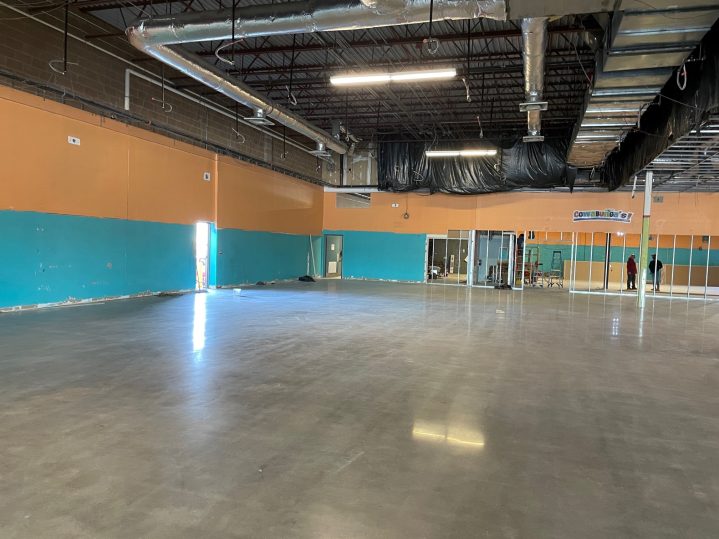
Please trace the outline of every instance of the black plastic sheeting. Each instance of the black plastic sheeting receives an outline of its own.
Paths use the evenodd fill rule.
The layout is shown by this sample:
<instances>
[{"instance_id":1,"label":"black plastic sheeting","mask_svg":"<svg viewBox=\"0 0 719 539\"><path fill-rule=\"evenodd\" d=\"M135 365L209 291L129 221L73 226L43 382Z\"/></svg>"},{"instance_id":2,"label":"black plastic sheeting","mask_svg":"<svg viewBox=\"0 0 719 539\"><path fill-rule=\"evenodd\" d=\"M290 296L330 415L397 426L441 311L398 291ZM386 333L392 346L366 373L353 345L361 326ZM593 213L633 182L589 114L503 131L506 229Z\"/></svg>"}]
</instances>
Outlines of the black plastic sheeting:
<instances>
[{"instance_id":1,"label":"black plastic sheeting","mask_svg":"<svg viewBox=\"0 0 719 539\"><path fill-rule=\"evenodd\" d=\"M423 154L431 145L420 142L380 142L378 157L378 182L380 190L397 191L409 191L419 189L427 189L432 193L438 192L456 194L478 194L507 191L525 188L538 188L567 187L573 189L576 170L566 164L567 144L561 141L523 143L521 139L505 148L482 141L477 147L497 148L497 156L466 158L428 158ZM432 145L432 150L453 149Z\"/></svg>"},{"instance_id":2,"label":"black plastic sheeting","mask_svg":"<svg viewBox=\"0 0 719 539\"><path fill-rule=\"evenodd\" d=\"M639 128L627 134L620 146L608 156L600 173L601 184L611 190L616 189L627 183L633 175L640 171L677 140L702 123L711 113L719 108L719 21L705 36L693 56L704 59L699 61L686 63L687 75L687 82L684 90L680 90L676 81L676 70L659 95L642 115Z\"/></svg>"}]
</instances>

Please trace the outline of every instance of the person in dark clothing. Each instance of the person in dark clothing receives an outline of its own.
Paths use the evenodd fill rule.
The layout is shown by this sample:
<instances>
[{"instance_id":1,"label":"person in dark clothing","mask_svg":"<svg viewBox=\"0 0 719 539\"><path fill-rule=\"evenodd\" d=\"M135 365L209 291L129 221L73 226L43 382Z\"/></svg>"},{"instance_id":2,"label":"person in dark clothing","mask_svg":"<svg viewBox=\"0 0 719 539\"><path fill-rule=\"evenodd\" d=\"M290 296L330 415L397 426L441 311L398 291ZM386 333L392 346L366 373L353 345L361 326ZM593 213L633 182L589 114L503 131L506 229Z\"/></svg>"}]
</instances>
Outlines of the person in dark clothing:
<instances>
[{"instance_id":1,"label":"person in dark clothing","mask_svg":"<svg viewBox=\"0 0 719 539\"><path fill-rule=\"evenodd\" d=\"M637 266L635 260L635 255L632 253L627 261L627 290L636 290L636 282Z\"/></svg>"},{"instance_id":2,"label":"person in dark clothing","mask_svg":"<svg viewBox=\"0 0 719 539\"><path fill-rule=\"evenodd\" d=\"M656 254L652 254L652 260L649 262L648 267L650 274L650 279L653 284L655 291L660 291L661 273L663 266L662 262L656 258Z\"/></svg>"}]
</instances>

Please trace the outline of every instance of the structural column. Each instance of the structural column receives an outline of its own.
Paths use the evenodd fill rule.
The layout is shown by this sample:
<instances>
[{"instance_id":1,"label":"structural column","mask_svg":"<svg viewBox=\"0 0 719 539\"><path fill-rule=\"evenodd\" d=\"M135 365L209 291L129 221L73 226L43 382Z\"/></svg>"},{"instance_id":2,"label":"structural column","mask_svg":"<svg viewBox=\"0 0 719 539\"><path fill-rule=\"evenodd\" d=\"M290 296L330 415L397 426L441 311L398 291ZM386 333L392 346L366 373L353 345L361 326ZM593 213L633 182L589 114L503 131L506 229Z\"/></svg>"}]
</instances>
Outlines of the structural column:
<instances>
[{"instance_id":1,"label":"structural column","mask_svg":"<svg viewBox=\"0 0 719 539\"><path fill-rule=\"evenodd\" d=\"M653 171L647 171L645 181L644 203L641 240L640 249L640 260L639 277L640 281L638 291L638 305L640 309L644 309L646 297L646 280L648 265L649 237L652 195L653 175Z\"/></svg>"}]
</instances>

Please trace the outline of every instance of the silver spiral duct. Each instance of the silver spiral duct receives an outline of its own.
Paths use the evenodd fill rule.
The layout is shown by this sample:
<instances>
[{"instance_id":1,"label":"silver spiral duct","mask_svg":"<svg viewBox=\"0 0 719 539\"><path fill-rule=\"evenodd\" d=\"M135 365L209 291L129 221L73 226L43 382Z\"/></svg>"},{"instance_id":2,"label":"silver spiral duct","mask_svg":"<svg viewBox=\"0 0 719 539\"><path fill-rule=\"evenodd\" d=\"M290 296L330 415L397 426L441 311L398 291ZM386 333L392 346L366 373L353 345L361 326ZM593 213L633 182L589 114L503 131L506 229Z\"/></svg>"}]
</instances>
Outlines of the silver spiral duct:
<instances>
[{"instance_id":1,"label":"silver spiral duct","mask_svg":"<svg viewBox=\"0 0 719 539\"><path fill-rule=\"evenodd\" d=\"M230 78L223 72L193 54L169 45L203 41L232 39L233 33L233 22L230 8L211 12L186 13L174 16L140 20L129 27L126 32L130 43L147 54L236 101L255 110L262 109L266 116L342 155L347 151L346 145L289 110L275 104L242 82ZM306 0L298 2L259 5L240 9L234 24L234 39L281 34L341 31L421 23L429 22L430 0ZM484 17L502 20L506 18L505 0L434 0L433 20L458 20Z\"/></svg>"},{"instance_id":2,"label":"silver spiral duct","mask_svg":"<svg viewBox=\"0 0 719 539\"><path fill-rule=\"evenodd\" d=\"M146 45L163 45L215 40L229 40L234 35L236 39L263 36L302 33L345 31L411 24L427 23L429 19L430 0L305 0L294 2L259 5L238 9L233 33L232 9L224 9L212 12L188 13L139 21L128 29L128 35L135 34ZM506 6L504 0L434 0L433 21L473 19L482 17L502 20L506 20Z\"/></svg>"},{"instance_id":3,"label":"silver spiral duct","mask_svg":"<svg viewBox=\"0 0 719 539\"><path fill-rule=\"evenodd\" d=\"M523 43L523 62L525 99L527 103L528 135L537 137L541 132L541 110L546 109L546 105L543 101L544 84L545 56L548 42L547 21L546 17L523 18L521 24Z\"/></svg>"}]
</instances>

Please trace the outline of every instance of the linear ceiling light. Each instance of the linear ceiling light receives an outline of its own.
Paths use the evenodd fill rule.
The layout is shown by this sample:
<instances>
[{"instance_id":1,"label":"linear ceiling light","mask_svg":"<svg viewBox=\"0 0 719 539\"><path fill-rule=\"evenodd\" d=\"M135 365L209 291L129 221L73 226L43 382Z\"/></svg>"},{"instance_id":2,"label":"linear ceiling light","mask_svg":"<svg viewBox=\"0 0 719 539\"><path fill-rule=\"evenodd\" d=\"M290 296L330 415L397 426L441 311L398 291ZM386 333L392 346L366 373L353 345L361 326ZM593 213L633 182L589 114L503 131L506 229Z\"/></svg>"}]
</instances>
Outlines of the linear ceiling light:
<instances>
[{"instance_id":1,"label":"linear ceiling light","mask_svg":"<svg viewBox=\"0 0 719 539\"><path fill-rule=\"evenodd\" d=\"M481 157L494 156L498 153L496 149L469 149L465 150L433 150L425 151L425 156L429 158L458 157Z\"/></svg>"},{"instance_id":2,"label":"linear ceiling light","mask_svg":"<svg viewBox=\"0 0 719 539\"><path fill-rule=\"evenodd\" d=\"M390 73L375 73L338 75L330 77L330 82L334 85L345 86L349 85L376 84L386 84L392 82L406 82L436 80L450 79L456 77L457 73L456 69L452 68L450 69L427 70L417 71L409 71Z\"/></svg>"}]
</instances>

